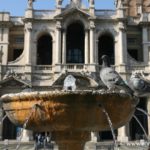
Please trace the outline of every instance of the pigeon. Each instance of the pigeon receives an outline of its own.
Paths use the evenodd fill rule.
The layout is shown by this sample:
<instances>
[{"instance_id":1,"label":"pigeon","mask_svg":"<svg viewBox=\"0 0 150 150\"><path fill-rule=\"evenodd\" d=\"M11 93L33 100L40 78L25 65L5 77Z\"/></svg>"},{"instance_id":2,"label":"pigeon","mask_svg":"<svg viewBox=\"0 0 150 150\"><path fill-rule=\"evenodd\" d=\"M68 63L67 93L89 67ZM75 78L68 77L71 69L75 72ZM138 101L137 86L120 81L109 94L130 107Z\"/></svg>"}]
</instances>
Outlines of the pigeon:
<instances>
[{"instance_id":1,"label":"pigeon","mask_svg":"<svg viewBox=\"0 0 150 150\"><path fill-rule=\"evenodd\" d=\"M133 71L129 81L129 85L131 89L135 92L135 95L139 97L150 96L150 80L144 79L140 73L135 71L134 73Z\"/></svg>"},{"instance_id":2,"label":"pigeon","mask_svg":"<svg viewBox=\"0 0 150 150\"><path fill-rule=\"evenodd\" d=\"M104 55L101 57L102 61L102 69L100 71L100 77L105 86L111 91L112 90L118 89L120 92L127 93L131 95L133 95L133 91L125 82L117 72L110 66L109 59L107 55Z\"/></svg>"},{"instance_id":3,"label":"pigeon","mask_svg":"<svg viewBox=\"0 0 150 150\"><path fill-rule=\"evenodd\" d=\"M63 88L65 91L75 91L76 89L76 79L73 75L69 75L65 78Z\"/></svg>"}]
</instances>

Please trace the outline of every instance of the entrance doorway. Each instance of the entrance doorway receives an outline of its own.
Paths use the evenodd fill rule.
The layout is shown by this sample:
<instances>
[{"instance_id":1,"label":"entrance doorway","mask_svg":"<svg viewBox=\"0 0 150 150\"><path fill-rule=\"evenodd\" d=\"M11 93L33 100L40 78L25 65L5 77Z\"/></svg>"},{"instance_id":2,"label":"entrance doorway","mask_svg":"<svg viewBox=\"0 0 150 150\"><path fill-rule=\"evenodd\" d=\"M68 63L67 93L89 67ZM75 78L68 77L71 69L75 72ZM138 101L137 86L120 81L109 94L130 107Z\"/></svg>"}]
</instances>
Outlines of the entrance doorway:
<instances>
[{"instance_id":1,"label":"entrance doorway","mask_svg":"<svg viewBox=\"0 0 150 150\"><path fill-rule=\"evenodd\" d=\"M68 26L67 31L67 44L66 42L67 48L67 55L66 59L67 58L66 62L69 63L84 63L84 35L85 37L84 33L84 29L83 25L79 22L75 22Z\"/></svg>"},{"instance_id":2,"label":"entrance doorway","mask_svg":"<svg viewBox=\"0 0 150 150\"><path fill-rule=\"evenodd\" d=\"M52 65L52 37L48 34L44 34L46 35L42 35L38 40L37 49L37 65Z\"/></svg>"},{"instance_id":3,"label":"entrance doorway","mask_svg":"<svg viewBox=\"0 0 150 150\"><path fill-rule=\"evenodd\" d=\"M103 56L101 55L107 55L110 59L110 64L113 65L114 65L115 62L114 57L114 40L111 34L106 33L99 37L98 42L98 61L101 66L102 63L100 58Z\"/></svg>"}]
</instances>

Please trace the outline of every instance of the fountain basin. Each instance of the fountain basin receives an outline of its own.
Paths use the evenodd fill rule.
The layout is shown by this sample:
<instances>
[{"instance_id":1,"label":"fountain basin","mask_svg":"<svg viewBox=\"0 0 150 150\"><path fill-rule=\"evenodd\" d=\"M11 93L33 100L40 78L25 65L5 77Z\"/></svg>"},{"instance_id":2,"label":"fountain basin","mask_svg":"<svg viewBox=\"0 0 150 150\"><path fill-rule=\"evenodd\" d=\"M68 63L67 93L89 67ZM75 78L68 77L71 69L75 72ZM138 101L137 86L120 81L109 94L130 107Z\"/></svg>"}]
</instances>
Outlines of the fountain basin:
<instances>
[{"instance_id":1,"label":"fountain basin","mask_svg":"<svg viewBox=\"0 0 150 150\"><path fill-rule=\"evenodd\" d=\"M40 132L51 131L94 131L101 131L110 130L110 128L106 116L103 112L102 107L104 107L108 114L112 122L114 130L124 125L129 122L132 117L134 113L137 102L134 98L126 94L111 92L89 91L46 91L44 92L32 92L28 93L8 94L1 97L2 102L4 110L9 118L15 125L19 126L23 126L27 119L28 119L26 128L31 130Z\"/></svg>"}]
</instances>

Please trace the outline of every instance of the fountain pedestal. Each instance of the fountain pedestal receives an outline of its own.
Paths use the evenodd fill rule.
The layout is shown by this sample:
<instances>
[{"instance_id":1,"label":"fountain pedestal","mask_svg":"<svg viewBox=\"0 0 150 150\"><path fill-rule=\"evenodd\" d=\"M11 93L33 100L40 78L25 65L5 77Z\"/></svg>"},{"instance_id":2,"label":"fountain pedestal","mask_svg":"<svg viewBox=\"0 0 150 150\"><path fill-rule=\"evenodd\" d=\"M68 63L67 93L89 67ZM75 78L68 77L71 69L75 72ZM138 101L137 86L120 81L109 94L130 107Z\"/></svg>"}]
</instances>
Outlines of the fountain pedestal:
<instances>
[{"instance_id":1,"label":"fountain pedestal","mask_svg":"<svg viewBox=\"0 0 150 150\"><path fill-rule=\"evenodd\" d=\"M59 150L83 150L84 148L85 143L90 140L90 136L91 138L90 134L92 133L85 131L86 132L80 131L63 131L61 132L54 132L52 133L53 139L56 143L57 145L58 143Z\"/></svg>"}]
</instances>

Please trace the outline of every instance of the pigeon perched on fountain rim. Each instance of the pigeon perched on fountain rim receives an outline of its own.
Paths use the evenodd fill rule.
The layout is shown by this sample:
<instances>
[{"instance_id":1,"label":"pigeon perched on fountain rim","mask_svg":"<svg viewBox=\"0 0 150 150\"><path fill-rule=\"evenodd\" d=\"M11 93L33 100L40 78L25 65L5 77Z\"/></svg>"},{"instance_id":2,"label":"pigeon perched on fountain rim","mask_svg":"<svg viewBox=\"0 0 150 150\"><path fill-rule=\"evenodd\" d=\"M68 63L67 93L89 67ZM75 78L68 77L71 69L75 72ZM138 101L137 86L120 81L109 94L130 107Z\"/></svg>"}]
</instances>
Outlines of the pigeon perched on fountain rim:
<instances>
[{"instance_id":1,"label":"pigeon perched on fountain rim","mask_svg":"<svg viewBox=\"0 0 150 150\"><path fill-rule=\"evenodd\" d=\"M150 96L150 80L145 79L140 72L136 71L132 72L132 74L130 78L129 83L130 88L134 91L136 96L141 97Z\"/></svg>"},{"instance_id":2,"label":"pigeon perched on fountain rim","mask_svg":"<svg viewBox=\"0 0 150 150\"><path fill-rule=\"evenodd\" d=\"M102 61L102 67L100 71L100 77L105 86L110 90L114 90L117 89L121 91L126 92L132 95L133 95L133 91L132 90L125 82L119 74L119 73L114 70L115 69L111 67L109 61L109 59L107 55L104 55L101 57Z\"/></svg>"}]
</instances>

